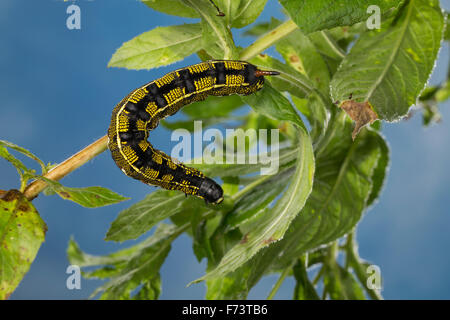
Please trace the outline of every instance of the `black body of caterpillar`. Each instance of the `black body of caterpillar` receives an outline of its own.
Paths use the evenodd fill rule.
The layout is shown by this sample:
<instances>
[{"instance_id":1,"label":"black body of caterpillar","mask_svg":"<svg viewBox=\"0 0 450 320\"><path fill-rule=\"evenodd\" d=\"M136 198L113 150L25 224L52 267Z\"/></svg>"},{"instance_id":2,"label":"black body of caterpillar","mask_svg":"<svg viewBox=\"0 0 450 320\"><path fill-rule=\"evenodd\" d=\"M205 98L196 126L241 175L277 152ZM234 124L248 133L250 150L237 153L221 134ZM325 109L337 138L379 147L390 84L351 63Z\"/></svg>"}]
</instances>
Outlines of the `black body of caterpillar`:
<instances>
[{"instance_id":1,"label":"black body of caterpillar","mask_svg":"<svg viewBox=\"0 0 450 320\"><path fill-rule=\"evenodd\" d=\"M203 199L208 203L219 204L223 199L223 190L218 184L198 170L188 167L153 147L147 140L149 132L157 126L160 120L175 113L182 107L196 101L204 100L208 95L223 96L234 94L248 95L260 90L264 83L264 75L278 75L278 72L258 70L256 66L243 61L227 60L212 60L173 71L158 79L148 83L134 90L114 108L108 134L109 141L108 146L117 165L126 175L151 185L156 185L169 190L179 190L187 194L194 195Z\"/></svg>"}]
</instances>

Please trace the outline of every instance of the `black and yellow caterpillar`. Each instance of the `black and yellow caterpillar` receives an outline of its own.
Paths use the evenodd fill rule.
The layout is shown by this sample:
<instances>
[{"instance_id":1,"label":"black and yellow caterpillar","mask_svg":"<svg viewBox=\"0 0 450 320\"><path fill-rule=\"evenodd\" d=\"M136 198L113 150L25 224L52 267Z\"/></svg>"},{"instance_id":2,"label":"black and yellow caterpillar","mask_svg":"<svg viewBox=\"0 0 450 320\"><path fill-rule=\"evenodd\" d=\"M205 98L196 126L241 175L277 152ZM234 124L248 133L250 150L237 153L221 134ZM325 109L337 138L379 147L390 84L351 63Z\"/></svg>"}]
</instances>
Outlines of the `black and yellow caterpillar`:
<instances>
[{"instance_id":1,"label":"black and yellow caterpillar","mask_svg":"<svg viewBox=\"0 0 450 320\"><path fill-rule=\"evenodd\" d=\"M158 79L148 83L134 90L119 103L114 108L108 134L109 141L108 145L115 163L126 175L139 180L147 184L156 185L169 190L179 190L188 195L194 195L203 199L208 203L219 204L223 199L223 190L218 184L198 170L186 166L162 152L156 149L147 141L149 130L156 128L160 120L175 113L182 107L196 101L204 100L208 95L223 96L234 94L249 95L261 89L264 83L264 75L279 75L274 71L263 71L251 64L243 61L225 60L213 60L204 62L173 71Z\"/></svg>"}]
</instances>

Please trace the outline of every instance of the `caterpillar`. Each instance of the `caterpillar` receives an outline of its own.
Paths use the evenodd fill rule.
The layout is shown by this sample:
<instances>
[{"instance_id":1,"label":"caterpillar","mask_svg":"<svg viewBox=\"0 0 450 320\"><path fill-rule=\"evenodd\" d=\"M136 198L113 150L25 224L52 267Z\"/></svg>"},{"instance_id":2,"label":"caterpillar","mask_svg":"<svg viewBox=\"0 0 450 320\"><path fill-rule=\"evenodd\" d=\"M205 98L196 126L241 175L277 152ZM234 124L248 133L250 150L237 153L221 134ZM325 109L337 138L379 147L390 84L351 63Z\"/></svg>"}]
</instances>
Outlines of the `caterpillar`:
<instances>
[{"instance_id":1,"label":"caterpillar","mask_svg":"<svg viewBox=\"0 0 450 320\"><path fill-rule=\"evenodd\" d=\"M113 159L117 165L126 175L150 185L155 185L170 190L178 190L183 192L187 195L193 195L205 200L206 203L219 204L223 199L223 190L216 182L206 176L199 170L188 167L153 147L147 140L150 131L157 127L160 120L174 114L181 108L195 101L205 100L208 95L225 96L232 94L249 95L261 89L264 83L264 76L279 75L277 71L264 71L245 61L227 60L211 60L176 70L165 75L134 90L115 106L113 111L110 125L108 131L108 145Z\"/></svg>"}]
</instances>

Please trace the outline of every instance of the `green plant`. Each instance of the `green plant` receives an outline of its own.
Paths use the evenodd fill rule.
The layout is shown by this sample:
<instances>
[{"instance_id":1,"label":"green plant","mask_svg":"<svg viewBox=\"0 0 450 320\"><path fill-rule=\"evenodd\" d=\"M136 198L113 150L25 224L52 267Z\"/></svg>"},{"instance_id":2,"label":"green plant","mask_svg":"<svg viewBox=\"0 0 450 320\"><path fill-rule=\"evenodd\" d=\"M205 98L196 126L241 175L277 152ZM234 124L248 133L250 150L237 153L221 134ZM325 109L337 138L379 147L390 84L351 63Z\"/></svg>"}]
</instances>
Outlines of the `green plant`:
<instances>
[{"instance_id":1,"label":"green plant","mask_svg":"<svg viewBox=\"0 0 450 320\"><path fill-rule=\"evenodd\" d=\"M195 53L202 59L235 59L246 60L262 68L279 71L282 76L270 78L262 91L250 96L211 98L181 110L191 120L162 123L170 129L183 128L193 131L192 122L199 119L210 125L237 119L230 113L248 103L254 110L239 119L244 129L279 128L285 147L280 150L278 174L270 176L255 175L262 165L195 165L210 176L222 178L226 199L221 206L207 206L201 201L176 192L157 190L119 214L106 235L106 241L124 241L137 238L155 227L153 234L138 244L105 256L94 256L84 253L72 239L67 250L71 264L97 269L83 272L84 277L108 279L93 295L101 294L102 299L156 299L161 291L160 269L175 239L185 232L192 238L193 250L198 260L208 259L206 275L192 282L207 281L207 299L245 298L253 286L266 274L277 273L281 276L267 298L273 298L284 279L293 274L297 284L293 294L293 299L380 299L379 292L366 287L368 263L359 257L354 235L358 221L379 196L389 163L389 149L381 132L381 120L392 121L406 116L413 104L423 106L425 125L439 119L437 104L449 97L448 83L424 89L431 73L443 38L450 39L445 31L445 18L437 0L371 1L343 1L341 6L331 6L331 0L280 0L289 18L253 25L245 34L256 38L250 46L243 48L235 46L232 30L253 24L268 0L215 1L226 16L220 18L209 0L142 0L151 8L162 12L201 20L197 23L155 28L123 44L110 59L109 66L133 69L149 69L173 63ZM45 236L45 224L30 201L40 192L53 193L87 207L107 205L127 199L102 187L68 188L56 181L107 149L104 137L52 169L28 151L9 142L0 141L0 155L16 166L21 178L20 190L0 191L0 267L0 298L7 298L28 270ZM367 8L375 4L382 10L381 30L366 30ZM39 162L42 172L38 174L28 168L10 153L10 148ZM263 52L271 46L283 57L281 61ZM307 272L309 268L318 267L312 280ZM344 266L337 261L339 255L345 255ZM309 125L305 125L300 115L304 116ZM321 281L323 290L316 290ZM170 225L161 221L171 219ZM357 123L354 130L351 119Z\"/></svg>"}]
</instances>

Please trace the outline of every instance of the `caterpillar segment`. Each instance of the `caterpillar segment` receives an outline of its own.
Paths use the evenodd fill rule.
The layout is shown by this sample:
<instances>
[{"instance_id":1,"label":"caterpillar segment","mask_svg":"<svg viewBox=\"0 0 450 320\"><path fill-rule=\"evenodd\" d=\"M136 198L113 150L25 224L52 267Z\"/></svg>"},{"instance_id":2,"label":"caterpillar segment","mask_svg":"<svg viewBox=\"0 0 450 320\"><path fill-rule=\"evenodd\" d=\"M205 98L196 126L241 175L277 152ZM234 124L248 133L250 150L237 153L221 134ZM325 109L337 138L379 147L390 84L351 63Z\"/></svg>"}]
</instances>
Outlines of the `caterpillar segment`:
<instances>
[{"instance_id":1,"label":"caterpillar segment","mask_svg":"<svg viewBox=\"0 0 450 320\"><path fill-rule=\"evenodd\" d=\"M223 96L233 94L248 95L256 92L262 88L264 83L264 76L279 75L274 71L264 71L247 62L226 60L214 60L197 64L173 71L158 79L148 83L134 90L127 96L114 108L108 132L108 145L115 163L126 175L150 185L155 185L170 190L178 190L183 192L187 195L193 195L203 199L208 203L219 204L223 199L223 190L215 181L207 177L203 173L196 169L188 167L153 147L147 140L150 131L158 126L160 120L174 114L183 107L197 101L203 101L208 95Z\"/></svg>"}]
</instances>

